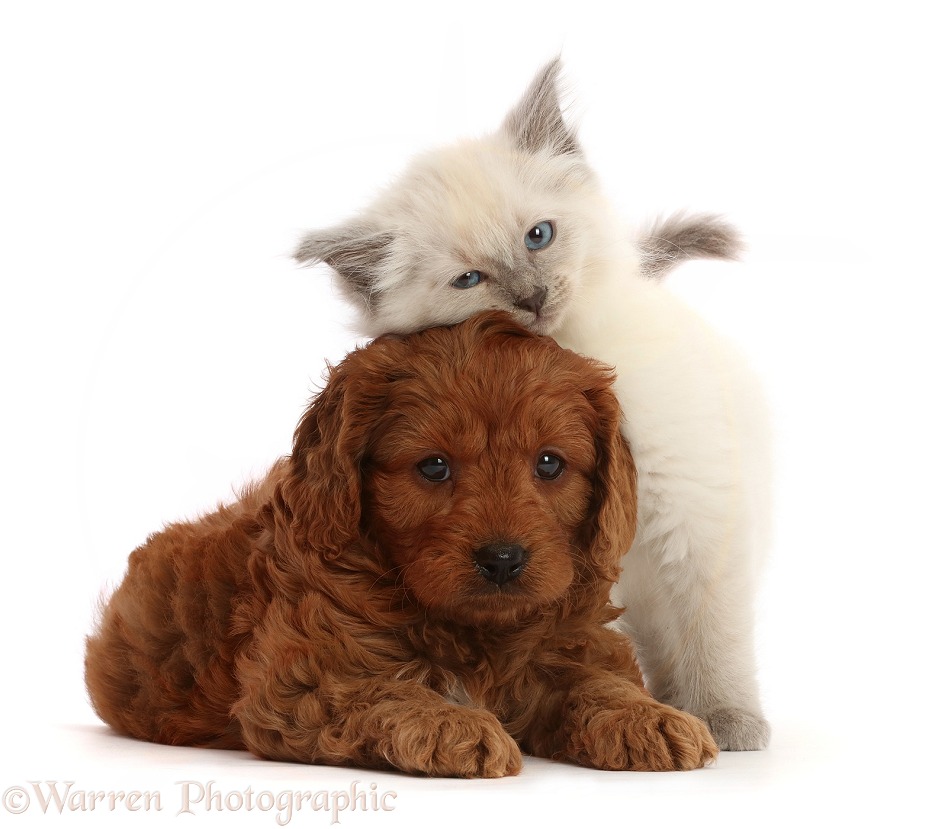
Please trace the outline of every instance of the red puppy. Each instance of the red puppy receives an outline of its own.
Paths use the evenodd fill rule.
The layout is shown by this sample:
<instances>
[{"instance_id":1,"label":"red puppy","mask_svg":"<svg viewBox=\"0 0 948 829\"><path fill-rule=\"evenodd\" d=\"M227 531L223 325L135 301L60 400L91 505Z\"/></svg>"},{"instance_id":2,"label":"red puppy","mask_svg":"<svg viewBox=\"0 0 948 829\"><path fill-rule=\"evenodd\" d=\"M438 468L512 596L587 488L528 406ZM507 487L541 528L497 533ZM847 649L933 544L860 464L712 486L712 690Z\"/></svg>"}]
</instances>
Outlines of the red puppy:
<instances>
[{"instance_id":1,"label":"red puppy","mask_svg":"<svg viewBox=\"0 0 948 829\"><path fill-rule=\"evenodd\" d=\"M514 775L521 767L521 751L603 769L671 770L701 767L718 752L706 728L698 719L658 703L647 694L627 639L604 626L619 614L607 600L634 531L634 465L619 431L619 411L606 369L522 328L502 313L488 313L454 327L380 339L350 355L335 369L297 428L292 453L240 499L194 522L172 524L131 554L127 575L107 605L87 648L86 680L96 712L119 732L155 742L246 749L266 758L465 777Z\"/></svg>"}]
</instances>

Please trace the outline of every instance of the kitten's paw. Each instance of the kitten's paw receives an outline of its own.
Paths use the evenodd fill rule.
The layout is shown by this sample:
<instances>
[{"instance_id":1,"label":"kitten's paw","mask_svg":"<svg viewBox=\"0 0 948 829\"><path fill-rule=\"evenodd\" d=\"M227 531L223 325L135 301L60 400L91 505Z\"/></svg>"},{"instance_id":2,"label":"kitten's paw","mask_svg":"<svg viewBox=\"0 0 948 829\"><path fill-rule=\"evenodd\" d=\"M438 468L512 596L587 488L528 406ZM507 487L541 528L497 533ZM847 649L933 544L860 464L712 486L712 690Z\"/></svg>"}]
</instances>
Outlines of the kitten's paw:
<instances>
[{"instance_id":1,"label":"kitten's paw","mask_svg":"<svg viewBox=\"0 0 948 829\"><path fill-rule=\"evenodd\" d=\"M752 751L765 749L769 742L771 730L767 721L761 716L736 708L721 708L701 716L707 724L719 748L724 751Z\"/></svg>"},{"instance_id":2,"label":"kitten's paw","mask_svg":"<svg viewBox=\"0 0 948 829\"><path fill-rule=\"evenodd\" d=\"M585 726L571 736L571 744L567 750L568 758L585 765L607 770L666 771L695 769L705 765L717 756L718 750L707 727L699 718L647 699L623 710L601 711L585 718Z\"/></svg>"},{"instance_id":3,"label":"kitten's paw","mask_svg":"<svg viewBox=\"0 0 948 829\"><path fill-rule=\"evenodd\" d=\"M492 713L458 707L410 724L405 722L399 731L390 762L403 771L441 777L492 778L518 774L522 767L522 757L519 747Z\"/></svg>"}]
</instances>

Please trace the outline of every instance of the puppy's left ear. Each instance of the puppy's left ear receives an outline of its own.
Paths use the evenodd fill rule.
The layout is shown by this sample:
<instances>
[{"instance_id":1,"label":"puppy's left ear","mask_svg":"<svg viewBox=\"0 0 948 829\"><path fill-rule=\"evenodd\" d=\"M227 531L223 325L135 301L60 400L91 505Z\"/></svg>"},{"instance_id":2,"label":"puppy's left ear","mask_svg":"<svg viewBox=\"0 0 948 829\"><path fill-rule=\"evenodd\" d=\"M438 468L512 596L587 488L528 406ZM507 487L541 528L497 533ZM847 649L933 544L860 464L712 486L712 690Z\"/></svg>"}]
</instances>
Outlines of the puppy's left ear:
<instances>
[{"instance_id":1,"label":"puppy's left ear","mask_svg":"<svg viewBox=\"0 0 948 829\"><path fill-rule=\"evenodd\" d=\"M636 470L629 446L621 432L621 411L617 400L611 389L611 376L603 370L600 384L586 390L586 395L599 417L596 434L597 468L593 486L592 512L589 525L590 537L588 548L593 566L602 577L613 582L619 578L621 557L631 548L636 526Z\"/></svg>"}]
</instances>

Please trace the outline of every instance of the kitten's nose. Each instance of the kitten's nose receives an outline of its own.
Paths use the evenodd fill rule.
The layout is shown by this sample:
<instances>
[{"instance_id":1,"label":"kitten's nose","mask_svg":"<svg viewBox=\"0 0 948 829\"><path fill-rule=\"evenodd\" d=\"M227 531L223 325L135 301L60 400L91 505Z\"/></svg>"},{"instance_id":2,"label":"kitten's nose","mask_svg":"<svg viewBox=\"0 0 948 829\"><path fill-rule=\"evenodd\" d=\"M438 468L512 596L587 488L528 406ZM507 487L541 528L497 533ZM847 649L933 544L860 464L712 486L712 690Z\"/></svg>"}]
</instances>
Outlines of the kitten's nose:
<instances>
[{"instance_id":1,"label":"kitten's nose","mask_svg":"<svg viewBox=\"0 0 948 829\"><path fill-rule=\"evenodd\" d=\"M548 292L547 287L541 287L536 289L531 296L522 298L518 300L514 303L515 307L526 310L538 315L542 308Z\"/></svg>"},{"instance_id":2,"label":"kitten's nose","mask_svg":"<svg viewBox=\"0 0 948 829\"><path fill-rule=\"evenodd\" d=\"M522 545L500 542L486 545L475 552L475 560L476 568L484 578L500 586L519 577L525 567L526 552Z\"/></svg>"}]
</instances>

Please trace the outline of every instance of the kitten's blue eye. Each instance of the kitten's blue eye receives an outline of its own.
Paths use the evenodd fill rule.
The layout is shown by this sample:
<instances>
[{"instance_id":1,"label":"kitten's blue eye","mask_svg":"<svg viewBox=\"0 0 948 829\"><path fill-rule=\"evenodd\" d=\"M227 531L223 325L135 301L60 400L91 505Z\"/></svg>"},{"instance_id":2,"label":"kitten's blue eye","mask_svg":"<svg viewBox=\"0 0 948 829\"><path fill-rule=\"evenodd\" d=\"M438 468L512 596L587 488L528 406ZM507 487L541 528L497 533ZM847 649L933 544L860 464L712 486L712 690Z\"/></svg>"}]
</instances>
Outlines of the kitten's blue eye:
<instances>
[{"instance_id":1,"label":"kitten's blue eye","mask_svg":"<svg viewBox=\"0 0 948 829\"><path fill-rule=\"evenodd\" d=\"M434 456L421 461L417 466L420 473L428 480L434 482L442 482L450 479L450 469L446 461L442 457Z\"/></svg>"},{"instance_id":2,"label":"kitten's blue eye","mask_svg":"<svg viewBox=\"0 0 948 829\"><path fill-rule=\"evenodd\" d=\"M455 279L451 284L454 288L465 289L473 287L483 281L483 275L478 271L474 270L465 273Z\"/></svg>"},{"instance_id":3,"label":"kitten's blue eye","mask_svg":"<svg viewBox=\"0 0 948 829\"><path fill-rule=\"evenodd\" d=\"M542 221L529 230L526 235L524 240L527 247L532 250L538 250L545 247L551 243L554 237L554 228L552 222L548 221Z\"/></svg>"}]
</instances>

